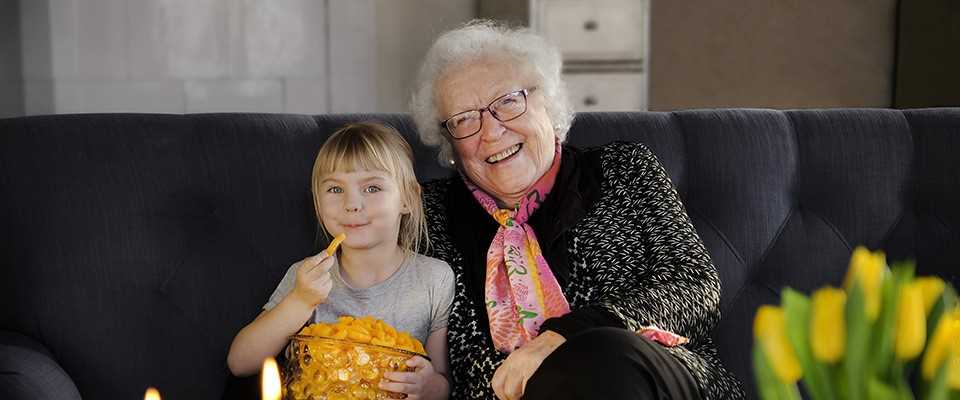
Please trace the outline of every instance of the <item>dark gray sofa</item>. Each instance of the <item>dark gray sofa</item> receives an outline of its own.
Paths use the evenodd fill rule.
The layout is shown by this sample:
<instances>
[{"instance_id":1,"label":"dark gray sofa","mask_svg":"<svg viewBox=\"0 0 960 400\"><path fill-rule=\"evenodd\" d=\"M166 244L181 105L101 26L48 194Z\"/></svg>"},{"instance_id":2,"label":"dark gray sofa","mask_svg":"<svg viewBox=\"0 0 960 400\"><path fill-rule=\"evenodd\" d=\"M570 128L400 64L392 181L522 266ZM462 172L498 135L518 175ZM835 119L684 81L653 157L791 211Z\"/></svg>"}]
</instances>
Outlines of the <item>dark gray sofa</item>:
<instances>
[{"instance_id":1,"label":"dark gray sofa","mask_svg":"<svg viewBox=\"0 0 960 400\"><path fill-rule=\"evenodd\" d=\"M249 387L230 377L224 362L233 335L257 313L290 263L312 253L316 231L308 184L313 155L327 136L345 122L370 119L384 120L401 130L416 148L417 173L424 181L450 174L436 163L433 152L420 144L406 115L320 115L205 114L195 115L90 114L0 119L0 399L131 399L142 398L146 386L158 386L166 399L211 399L249 396ZM568 141L583 148L616 140L643 141L660 157L674 181L723 279L722 320L715 334L721 357L752 393L749 350L753 312L759 304L774 302L783 285L808 291L826 283L839 284L852 246L860 243L887 250L891 258L917 258L920 273L941 275L957 286L960 266L954 251L960 250L960 118L959 108L918 110L852 109L781 111L750 109L696 110L667 113L595 113L578 115Z\"/></svg>"}]
</instances>

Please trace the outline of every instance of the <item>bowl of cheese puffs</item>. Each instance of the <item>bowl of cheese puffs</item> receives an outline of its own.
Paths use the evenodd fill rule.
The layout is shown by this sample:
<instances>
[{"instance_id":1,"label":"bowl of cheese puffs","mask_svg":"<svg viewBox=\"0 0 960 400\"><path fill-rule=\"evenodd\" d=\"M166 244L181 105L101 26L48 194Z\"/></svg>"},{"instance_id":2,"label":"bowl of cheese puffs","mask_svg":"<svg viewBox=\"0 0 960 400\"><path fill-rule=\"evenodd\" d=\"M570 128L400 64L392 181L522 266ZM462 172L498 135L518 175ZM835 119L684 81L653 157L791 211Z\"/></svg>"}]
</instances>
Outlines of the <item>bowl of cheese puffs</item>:
<instances>
[{"instance_id":1,"label":"bowl of cheese puffs","mask_svg":"<svg viewBox=\"0 0 960 400\"><path fill-rule=\"evenodd\" d=\"M400 399L403 395L379 389L379 384L386 371L407 372L406 360L415 356L427 357L422 343L405 332L400 332L382 321L371 317L356 318L349 316L341 316L336 324L321 323L311 324L292 337L285 353L286 359L284 370L284 399L291 400Z\"/></svg>"}]
</instances>

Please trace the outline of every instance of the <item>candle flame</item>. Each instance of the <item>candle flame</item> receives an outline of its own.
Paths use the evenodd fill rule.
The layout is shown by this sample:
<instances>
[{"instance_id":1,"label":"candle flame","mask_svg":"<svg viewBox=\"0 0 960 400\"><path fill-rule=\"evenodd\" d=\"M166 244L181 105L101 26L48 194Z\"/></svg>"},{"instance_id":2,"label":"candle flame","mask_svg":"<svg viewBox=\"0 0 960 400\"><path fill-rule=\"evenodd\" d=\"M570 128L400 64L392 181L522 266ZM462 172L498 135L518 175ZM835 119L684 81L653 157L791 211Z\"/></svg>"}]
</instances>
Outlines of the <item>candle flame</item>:
<instances>
[{"instance_id":1,"label":"candle flame","mask_svg":"<svg viewBox=\"0 0 960 400\"><path fill-rule=\"evenodd\" d=\"M146 391L144 396L144 400L161 400L161 397L159 392L156 388L152 387L148 387Z\"/></svg>"},{"instance_id":2,"label":"candle flame","mask_svg":"<svg viewBox=\"0 0 960 400\"><path fill-rule=\"evenodd\" d=\"M261 374L262 398L264 400L280 400L281 396L281 383L278 366L275 359L271 357L267 357L264 361Z\"/></svg>"}]
</instances>

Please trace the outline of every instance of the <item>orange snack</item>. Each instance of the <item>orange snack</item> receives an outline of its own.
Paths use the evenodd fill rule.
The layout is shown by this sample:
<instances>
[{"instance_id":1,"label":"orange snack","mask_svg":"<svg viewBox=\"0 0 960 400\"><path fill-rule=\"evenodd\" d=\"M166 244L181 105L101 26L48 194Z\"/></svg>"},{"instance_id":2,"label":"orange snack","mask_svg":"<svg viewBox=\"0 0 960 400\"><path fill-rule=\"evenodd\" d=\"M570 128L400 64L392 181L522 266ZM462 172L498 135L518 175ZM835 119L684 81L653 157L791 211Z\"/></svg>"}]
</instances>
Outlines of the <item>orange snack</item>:
<instances>
[{"instance_id":1,"label":"orange snack","mask_svg":"<svg viewBox=\"0 0 960 400\"><path fill-rule=\"evenodd\" d=\"M350 316L340 316L336 324L319 323L311 324L300 331L299 335L323 337L342 340L348 340L355 343L370 344L395 348L424 355L426 354L425 349L420 341L405 332L398 332L391 326L378 319L368 316L357 318Z\"/></svg>"},{"instance_id":2,"label":"orange snack","mask_svg":"<svg viewBox=\"0 0 960 400\"><path fill-rule=\"evenodd\" d=\"M333 256L341 243L346 237L345 233L340 233L331 241L330 245L326 248L325 252L326 252L328 256Z\"/></svg>"},{"instance_id":3,"label":"orange snack","mask_svg":"<svg viewBox=\"0 0 960 400\"><path fill-rule=\"evenodd\" d=\"M284 376L284 399L305 400L320 398L331 399L399 399L405 395L380 390L378 386L385 371L403 372L411 370L405 363L409 358L418 354L426 357L423 344L405 332L399 332L381 320L368 316L357 318L350 316L341 316L336 323L318 323L309 325L293 336L286 352L287 361Z\"/></svg>"}]
</instances>

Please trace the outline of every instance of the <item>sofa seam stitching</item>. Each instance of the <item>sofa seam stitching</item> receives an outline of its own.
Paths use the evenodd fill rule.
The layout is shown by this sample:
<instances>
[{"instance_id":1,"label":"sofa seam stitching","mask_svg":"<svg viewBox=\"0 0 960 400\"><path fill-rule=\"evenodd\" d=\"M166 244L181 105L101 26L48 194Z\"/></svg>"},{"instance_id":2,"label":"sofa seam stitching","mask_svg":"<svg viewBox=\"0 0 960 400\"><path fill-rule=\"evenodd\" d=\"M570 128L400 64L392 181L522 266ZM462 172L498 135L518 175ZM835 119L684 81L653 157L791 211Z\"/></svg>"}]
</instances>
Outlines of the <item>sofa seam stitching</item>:
<instances>
[{"instance_id":1,"label":"sofa seam stitching","mask_svg":"<svg viewBox=\"0 0 960 400\"><path fill-rule=\"evenodd\" d=\"M718 228L697 208L688 202L684 204L688 211L688 214L694 214L702 217L702 220L716 232L721 241L725 244L737 260L743 265L747 265L745 260L738 250L729 240L723 232ZM689 164L690 157L687 157L688 151L688 131L685 129L681 119L675 112L671 112L671 117L675 120L677 125L680 129L683 140L684 162L684 178L688 179L690 167ZM687 187L693 187L688 181Z\"/></svg>"}]
</instances>

